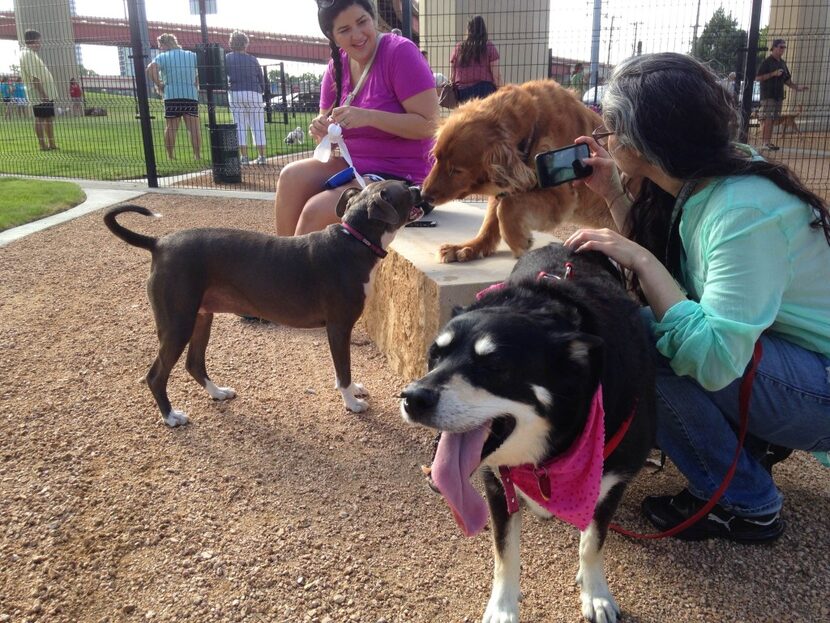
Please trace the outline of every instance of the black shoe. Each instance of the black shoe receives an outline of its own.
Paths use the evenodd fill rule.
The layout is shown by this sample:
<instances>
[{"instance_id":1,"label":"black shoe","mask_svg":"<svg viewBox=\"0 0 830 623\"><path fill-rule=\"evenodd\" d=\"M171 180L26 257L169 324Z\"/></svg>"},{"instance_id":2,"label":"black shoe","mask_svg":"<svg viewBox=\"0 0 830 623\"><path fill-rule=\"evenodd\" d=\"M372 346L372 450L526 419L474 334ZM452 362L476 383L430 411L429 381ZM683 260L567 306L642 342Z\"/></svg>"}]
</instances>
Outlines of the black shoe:
<instances>
[{"instance_id":1,"label":"black shoe","mask_svg":"<svg viewBox=\"0 0 830 623\"><path fill-rule=\"evenodd\" d=\"M792 453L793 449L782 446L772 444L768 444L764 450L764 454L758 459L762 466L771 474L773 465L782 461L789 457Z\"/></svg>"},{"instance_id":2,"label":"black shoe","mask_svg":"<svg viewBox=\"0 0 830 623\"><path fill-rule=\"evenodd\" d=\"M784 531L785 524L778 513L749 518L740 517L726 510L719 505L715 505L709 513L695 524L674 536L680 540L697 541L713 538L721 538L745 544L758 544L772 542L779 538ZM677 525L692 515L706 503L685 489L674 496L649 496L642 502L642 510L646 518L660 531L665 531Z\"/></svg>"},{"instance_id":3,"label":"black shoe","mask_svg":"<svg viewBox=\"0 0 830 623\"><path fill-rule=\"evenodd\" d=\"M771 142L768 142L764 147L769 150L774 151L776 151L780 149L780 147Z\"/></svg>"}]
</instances>

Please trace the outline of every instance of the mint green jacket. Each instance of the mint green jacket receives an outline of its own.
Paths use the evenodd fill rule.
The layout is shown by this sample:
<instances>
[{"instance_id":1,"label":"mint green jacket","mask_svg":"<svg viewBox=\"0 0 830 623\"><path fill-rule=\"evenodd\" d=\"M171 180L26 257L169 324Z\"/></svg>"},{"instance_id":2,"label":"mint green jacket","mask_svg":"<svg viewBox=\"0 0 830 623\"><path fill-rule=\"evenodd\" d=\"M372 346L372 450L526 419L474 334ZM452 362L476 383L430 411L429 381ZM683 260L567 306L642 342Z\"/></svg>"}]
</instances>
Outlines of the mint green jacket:
<instances>
[{"instance_id":1,"label":"mint green jacket","mask_svg":"<svg viewBox=\"0 0 830 623\"><path fill-rule=\"evenodd\" d=\"M809 227L814 214L803 201L779 188L769 180L756 176L736 176L716 180L688 200L681 215L680 234L686 257L681 261L682 284L689 298L672 306L655 326L658 350L671 361L672 368L679 375L690 375L709 391L720 390L742 375L751 357L754 345L761 333L767 330L809 350L830 356L830 248L822 230Z\"/></svg>"}]
</instances>

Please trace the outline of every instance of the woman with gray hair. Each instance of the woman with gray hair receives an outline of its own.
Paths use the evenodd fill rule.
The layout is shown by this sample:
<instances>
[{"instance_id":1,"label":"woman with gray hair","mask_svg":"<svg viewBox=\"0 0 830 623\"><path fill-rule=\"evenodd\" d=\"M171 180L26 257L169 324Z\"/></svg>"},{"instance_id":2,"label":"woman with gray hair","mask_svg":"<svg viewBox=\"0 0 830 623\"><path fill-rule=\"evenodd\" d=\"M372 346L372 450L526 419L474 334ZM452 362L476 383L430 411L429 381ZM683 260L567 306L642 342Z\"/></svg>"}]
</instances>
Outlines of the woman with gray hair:
<instances>
[{"instance_id":1,"label":"woman with gray hair","mask_svg":"<svg viewBox=\"0 0 830 623\"><path fill-rule=\"evenodd\" d=\"M746 544L775 541L785 530L780 514L783 498L772 477L772 465L796 449L823 452L830 449L830 213L826 204L781 163L768 162L750 147L734 142L738 116L731 99L710 69L688 55L665 53L632 57L617 67L602 99L604 125L576 142L587 144L593 155L584 161L594 169L582 182L604 198L621 234L610 230L578 230L565 243L576 251L600 250L634 275L641 295L649 305L643 313L654 335L657 366L657 442L689 482L678 494L647 497L642 506L645 516L660 530L670 529L696 513L719 487L737 452L740 386L758 342L763 352L754 377L746 443L739 455L732 480L717 505L699 521L676 536L688 540L723 538ZM622 185L619 171L641 182L633 193Z\"/></svg>"},{"instance_id":2,"label":"woman with gray hair","mask_svg":"<svg viewBox=\"0 0 830 623\"><path fill-rule=\"evenodd\" d=\"M228 95L230 109L237 127L237 132L242 164L248 164L248 135L253 132L253 139L259 154L255 162L260 165L266 164L265 151L266 140L265 135L263 103L264 81L262 70L256 58L247 53L249 39L245 33L235 30L230 36L229 45L232 51L225 58L226 72L229 80Z\"/></svg>"}]
</instances>

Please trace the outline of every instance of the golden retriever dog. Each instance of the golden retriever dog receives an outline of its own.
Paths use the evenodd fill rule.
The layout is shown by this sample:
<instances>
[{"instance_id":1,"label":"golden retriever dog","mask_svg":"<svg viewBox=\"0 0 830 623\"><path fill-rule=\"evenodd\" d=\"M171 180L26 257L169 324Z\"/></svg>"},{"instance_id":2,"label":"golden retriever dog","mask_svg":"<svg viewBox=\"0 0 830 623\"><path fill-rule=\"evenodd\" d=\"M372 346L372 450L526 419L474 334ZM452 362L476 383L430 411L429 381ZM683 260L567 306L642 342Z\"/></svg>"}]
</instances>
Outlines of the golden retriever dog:
<instances>
[{"instance_id":1,"label":"golden retriever dog","mask_svg":"<svg viewBox=\"0 0 830 623\"><path fill-rule=\"evenodd\" d=\"M435 162L422 187L422 196L432 204L440 204L474 195L489 195L485 219L476 237L464 243L441 245L438 258L443 262L467 261L492 255L502 237L518 258L532 246L532 231L550 231L566 221L590 227L615 227L604 200L583 185L577 188L564 184L550 188L540 188L536 177L535 154L571 145L578 136L588 135L602 123L600 116L581 103L573 93L551 80L537 80L518 85L508 85L486 98L469 101L459 106L438 129L433 153Z\"/></svg>"}]
</instances>

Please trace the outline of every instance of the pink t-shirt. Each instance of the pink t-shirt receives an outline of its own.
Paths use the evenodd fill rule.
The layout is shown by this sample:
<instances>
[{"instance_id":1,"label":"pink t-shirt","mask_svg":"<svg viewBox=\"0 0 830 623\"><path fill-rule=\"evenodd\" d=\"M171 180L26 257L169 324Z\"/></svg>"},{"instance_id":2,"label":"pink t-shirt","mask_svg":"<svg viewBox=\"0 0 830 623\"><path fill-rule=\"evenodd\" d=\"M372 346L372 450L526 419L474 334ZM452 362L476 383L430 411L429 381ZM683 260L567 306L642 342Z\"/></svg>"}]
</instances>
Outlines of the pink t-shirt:
<instances>
[{"instance_id":1,"label":"pink t-shirt","mask_svg":"<svg viewBox=\"0 0 830 623\"><path fill-rule=\"evenodd\" d=\"M433 74L426 60L416 46L409 39L387 34L381 37L374 62L358 94L352 102L352 106L398 113L406 112L401 102L424 91L435 88ZM407 139L370 127L343 129L343 136L358 173L391 174L415 183L421 183L431 168L429 154L433 143L432 139ZM332 60L323 76L321 88L320 109L326 110L332 107L336 93ZM341 104L352 88L347 54L341 51L342 75L343 79Z\"/></svg>"},{"instance_id":2,"label":"pink t-shirt","mask_svg":"<svg viewBox=\"0 0 830 623\"><path fill-rule=\"evenodd\" d=\"M486 58L480 61L474 62L466 66L459 65L459 59L462 43L457 44L451 56L450 62L454 70L454 81L458 83L460 87L467 87L483 81L494 83L495 81L490 66L493 61L498 60L500 56L498 51L494 44L488 40L486 43Z\"/></svg>"}]
</instances>

